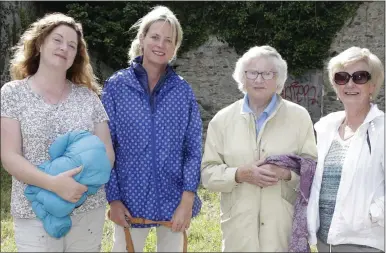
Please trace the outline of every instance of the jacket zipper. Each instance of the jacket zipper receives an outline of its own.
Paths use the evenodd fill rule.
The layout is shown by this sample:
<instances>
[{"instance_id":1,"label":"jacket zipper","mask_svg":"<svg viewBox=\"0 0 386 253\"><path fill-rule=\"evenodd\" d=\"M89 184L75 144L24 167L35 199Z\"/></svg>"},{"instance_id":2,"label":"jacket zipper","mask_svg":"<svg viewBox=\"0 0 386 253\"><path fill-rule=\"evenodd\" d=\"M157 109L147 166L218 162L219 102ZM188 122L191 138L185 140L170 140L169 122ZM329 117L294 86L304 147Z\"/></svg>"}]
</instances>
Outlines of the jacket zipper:
<instances>
[{"instance_id":1,"label":"jacket zipper","mask_svg":"<svg viewBox=\"0 0 386 253\"><path fill-rule=\"evenodd\" d=\"M156 114L155 115L156 105L156 93L157 93L156 89L160 84L160 83L165 81L166 77L167 76L163 76L158 82L152 92L151 90L151 93L149 89L149 103L151 115L151 138L152 146L151 150L152 154L152 164L154 176L156 176L157 175L156 170L157 170L156 163L156 143L155 138L156 140L155 118ZM155 207L159 210L160 208L159 203L160 205L159 196L160 195L157 195L157 199L156 204L157 202L157 207ZM158 178L155 178L155 182L158 184L159 181ZM161 217L157 217L158 220ZM158 185L157 188L159 188Z\"/></svg>"},{"instance_id":2,"label":"jacket zipper","mask_svg":"<svg viewBox=\"0 0 386 253\"><path fill-rule=\"evenodd\" d=\"M156 172L156 150L155 143L156 145L155 137L156 139L155 126L155 92L152 92L149 97L149 104L151 116L151 143L152 163L152 173L154 177L156 177L157 173ZM158 195L156 195L157 200L156 203L157 207L155 208L159 209L159 202ZM154 178L155 182L158 182L159 181L155 178ZM159 219L159 217L156 217L156 219Z\"/></svg>"}]
</instances>

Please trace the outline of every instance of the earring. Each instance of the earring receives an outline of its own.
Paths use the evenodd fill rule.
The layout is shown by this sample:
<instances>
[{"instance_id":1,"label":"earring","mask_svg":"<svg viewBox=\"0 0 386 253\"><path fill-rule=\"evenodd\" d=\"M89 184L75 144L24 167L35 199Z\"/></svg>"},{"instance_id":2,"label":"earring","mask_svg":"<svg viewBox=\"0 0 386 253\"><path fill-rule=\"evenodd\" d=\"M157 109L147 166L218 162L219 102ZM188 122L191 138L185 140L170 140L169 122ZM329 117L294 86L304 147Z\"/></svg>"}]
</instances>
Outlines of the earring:
<instances>
[{"instance_id":1,"label":"earring","mask_svg":"<svg viewBox=\"0 0 386 253\"><path fill-rule=\"evenodd\" d=\"M374 100L373 99L372 94L370 94L370 101Z\"/></svg>"},{"instance_id":2,"label":"earring","mask_svg":"<svg viewBox=\"0 0 386 253\"><path fill-rule=\"evenodd\" d=\"M339 101L339 97L337 96L336 100Z\"/></svg>"}]
</instances>

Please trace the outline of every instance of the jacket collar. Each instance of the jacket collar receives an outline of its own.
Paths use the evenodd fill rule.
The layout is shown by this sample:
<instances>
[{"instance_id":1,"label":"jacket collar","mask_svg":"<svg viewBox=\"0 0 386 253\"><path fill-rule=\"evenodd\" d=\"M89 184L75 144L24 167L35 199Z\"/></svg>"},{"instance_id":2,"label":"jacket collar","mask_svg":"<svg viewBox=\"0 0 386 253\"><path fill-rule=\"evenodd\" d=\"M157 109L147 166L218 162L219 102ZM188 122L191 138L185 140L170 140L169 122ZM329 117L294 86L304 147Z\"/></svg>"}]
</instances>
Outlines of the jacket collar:
<instances>
[{"instance_id":1,"label":"jacket collar","mask_svg":"<svg viewBox=\"0 0 386 253\"><path fill-rule=\"evenodd\" d=\"M282 105L283 104L283 100L280 95L275 94L273 95L277 98L275 100L273 99L270 101L274 100L274 104L268 106L265 110L269 109L269 114L267 119L273 117ZM253 118L253 113L248 113L244 111L245 107L244 108L245 103L245 99L241 99L240 102L240 115L246 119Z\"/></svg>"},{"instance_id":2,"label":"jacket collar","mask_svg":"<svg viewBox=\"0 0 386 253\"><path fill-rule=\"evenodd\" d=\"M132 77L133 81L134 82L130 82L130 86L131 86L142 92L146 92L149 93L148 80L148 76L146 71L142 64L143 60L143 56L137 56L131 63L129 68L130 76ZM173 74L175 73L172 67L168 64L166 67L166 70L163 76L161 76L160 80L164 79L164 80L158 83L155 88L153 92L157 92L161 90L165 83L167 78L168 78Z\"/></svg>"},{"instance_id":3,"label":"jacket collar","mask_svg":"<svg viewBox=\"0 0 386 253\"><path fill-rule=\"evenodd\" d=\"M262 114L265 113L267 116L268 117L273 113L276 106L277 100L277 94L275 93L272 97L270 102L269 103L265 108ZM241 110L241 114L245 114L252 113L253 115L253 112L249 105L249 99L248 94L245 94L243 101L243 104Z\"/></svg>"},{"instance_id":4,"label":"jacket collar","mask_svg":"<svg viewBox=\"0 0 386 253\"><path fill-rule=\"evenodd\" d=\"M322 132L334 130L338 129L340 125L343 121L345 117L346 116L345 111L339 111L330 114L322 118L314 125L316 133L317 132ZM384 112L378 109L377 105L375 104L371 104L370 110L359 128L362 128L362 126L367 124L371 122L380 117L384 116Z\"/></svg>"}]
</instances>

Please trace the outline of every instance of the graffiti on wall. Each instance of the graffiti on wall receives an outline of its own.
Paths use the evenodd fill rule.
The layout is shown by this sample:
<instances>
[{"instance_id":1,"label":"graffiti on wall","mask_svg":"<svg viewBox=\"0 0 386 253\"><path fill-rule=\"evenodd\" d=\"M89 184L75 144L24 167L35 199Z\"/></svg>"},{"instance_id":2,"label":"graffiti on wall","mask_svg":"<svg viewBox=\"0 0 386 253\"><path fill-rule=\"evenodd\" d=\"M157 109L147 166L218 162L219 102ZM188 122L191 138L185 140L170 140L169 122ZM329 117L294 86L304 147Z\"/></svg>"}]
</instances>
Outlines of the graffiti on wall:
<instances>
[{"instance_id":1,"label":"graffiti on wall","mask_svg":"<svg viewBox=\"0 0 386 253\"><path fill-rule=\"evenodd\" d=\"M297 78L290 76L287 80L283 89L281 96L285 99L301 105L307 109L310 114L313 121L317 121L321 116L323 99L322 98L323 80L323 76L321 72L315 71L310 71L302 76Z\"/></svg>"}]
</instances>

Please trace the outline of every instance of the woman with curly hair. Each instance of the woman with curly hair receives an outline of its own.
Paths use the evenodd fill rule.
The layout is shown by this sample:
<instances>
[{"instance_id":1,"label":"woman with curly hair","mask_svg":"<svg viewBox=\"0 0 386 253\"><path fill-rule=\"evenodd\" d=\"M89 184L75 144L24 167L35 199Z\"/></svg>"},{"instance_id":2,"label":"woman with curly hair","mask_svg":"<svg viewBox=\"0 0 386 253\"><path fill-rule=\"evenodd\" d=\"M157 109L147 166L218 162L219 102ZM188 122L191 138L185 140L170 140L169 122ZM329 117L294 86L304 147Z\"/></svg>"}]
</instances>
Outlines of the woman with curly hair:
<instances>
[{"instance_id":1,"label":"woman with curly hair","mask_svg":"<svg viewBox=\"0 0 386 253\"><path fill-rule=\"evenodd\" d=\"M27 185L33 185L50 191L67 201L75 203L88 188L72 179L83 168L79 167L55 176L47 175L36 167L49 159L48 148L58 136L74 130L87 130L99 137L105 145L110 162L114 163L114 154L107 122L108 117L97 94L100 90L91 66L81 25L72 18L58 12L47 15L33 23L22 35L15 49L10 68L12 79L1 88L1 160L6 171L12 175L11 213L14 221L15 239L18 251L60 252L75 251L82 252L87 251L94 252L100 250L105 214L106 201L103 187L94 195L88 197L84 204L74 210L71 215L72 227L68 234L58 239L49 236L44 229L41 221L37 219L29 201L25 197L24 190Z\"/></svg>"}]
</instances>

